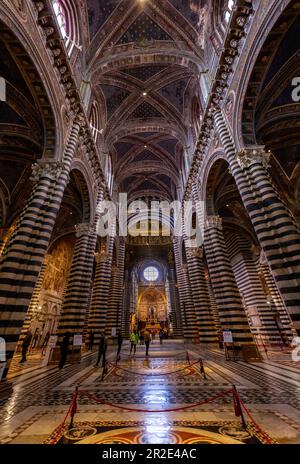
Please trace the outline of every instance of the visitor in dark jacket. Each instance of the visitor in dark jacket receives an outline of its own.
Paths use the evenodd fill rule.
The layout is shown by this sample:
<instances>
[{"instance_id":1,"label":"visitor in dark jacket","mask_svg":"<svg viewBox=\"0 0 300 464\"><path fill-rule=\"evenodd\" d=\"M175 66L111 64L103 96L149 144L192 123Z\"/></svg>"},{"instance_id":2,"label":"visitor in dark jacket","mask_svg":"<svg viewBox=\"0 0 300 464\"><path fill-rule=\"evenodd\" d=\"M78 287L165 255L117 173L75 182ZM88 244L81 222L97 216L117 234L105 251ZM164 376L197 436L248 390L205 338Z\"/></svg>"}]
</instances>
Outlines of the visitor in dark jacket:
<instances>
[{"instance_id":1,"label":"visitor in dark jacket","mask_svg":"<svg viewBox=\"0 0 300 464\"><path fill-rule=\"evenodd\" d=\"M23 363L27 361L26 356L27 352L31 342L32 338L32 333L29 329L23 341L22 346L22 357L20 361L20 363Z\"/></svg>"},{"instance_id":2,"label":"visitor in dark jacket","mask_svg":"<svg viewBox=\"0 0 300 464\"><path fill-rule=\"evenodd\" d=\"M59 365L59 369L62 369L66 363L69 346L71 333L70 332L66 332L64 335L63 339L60 346L60 351L61 355Z\"/></svg>"}]
</instances>

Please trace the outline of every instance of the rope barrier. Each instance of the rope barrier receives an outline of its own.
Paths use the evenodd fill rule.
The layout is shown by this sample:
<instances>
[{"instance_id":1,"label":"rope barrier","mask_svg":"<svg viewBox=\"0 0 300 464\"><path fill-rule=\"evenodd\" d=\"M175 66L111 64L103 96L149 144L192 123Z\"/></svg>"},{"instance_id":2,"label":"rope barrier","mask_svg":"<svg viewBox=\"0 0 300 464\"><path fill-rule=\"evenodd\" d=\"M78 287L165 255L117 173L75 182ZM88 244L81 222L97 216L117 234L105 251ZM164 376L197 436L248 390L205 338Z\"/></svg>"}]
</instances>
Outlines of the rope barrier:
<instances>
[{"instance_id":1,"label":"rope barrier","mask_svg":"<svg viewBox=\"0 0 300 464\"><path fill-rule=\"evenodd\" d=\"M80 391L78 392L80 396L85 396L94 401L100 404L105 405L119 409L136 412L151 413L159 413L172 412L181 411L194 408L204 404L207 404L212 402L219 398L232 394L233 390L231 389L226 391L204 401L195 403L180 407L174 408L154 410L142 409L128 407L117 404L102 400L84 391Z\"/></svg>"},{"instance_id":2,"label":"rope barrier","mask_svg":"<svg viewBox=\"0 0 300 464\"><path fill-rule=\"evenodd\" d=\"M259 431L269 445L273 443L271 439L267 433L263 431L261 427L259 425L255 420L251 414L248 410L243 402L240 397L236 389L232 391L234 391L234 397L235 395L239 403L242 407L257 430L258 431Z\"/></svg>"},{"instance_id":3,"label":"rope barrier","mask_svg":"<svg viewBox=\"0 0 300 464\"><path fill-rule=\"evenodd\" d=\"M102 405L105 405L126 411L146 413L161 413L181 411L195 408L215 401L220 398L230 395L233 396L235 414L237 417L241 417L243 427L247 430L247 425L244 419L241 407L243 408L256 429L262 436L267 444L272 444L273 442L267 433L262 430L262 429L254 419L244 404L239 395L235 386L233 384L233 388L202 401L184 406L166 409L141 409L129 407L106 401L94 396L83 390L79 390L77 386L74 393L73 392L71 403L66 415L63 421L59 427L54 437L49 444L55 444L59 438L69 415L71 415L71 420L69 428L73 427L74 418L77 411L77 402L78 396L86 397Z\"/></svg>"},{"instance_id":4,"label":"rope barrier","mask_svg":"<svg viewBox=\"0 0 300 464\"><path fill-rule=\"evenodd\" d=\"M72 399L69 408L63 421L59 427L57 432L53 439L51 440L50 444L54 444L57 440L62 431L65 426L65 424L69 415L70 415L72 411L75 411L75 403L76 405L76 413L77 411L77 403L78 389L76 389L72 396ZM74 413L73 417L73 419L75 415Z\"/></svg>"}]
</instances>

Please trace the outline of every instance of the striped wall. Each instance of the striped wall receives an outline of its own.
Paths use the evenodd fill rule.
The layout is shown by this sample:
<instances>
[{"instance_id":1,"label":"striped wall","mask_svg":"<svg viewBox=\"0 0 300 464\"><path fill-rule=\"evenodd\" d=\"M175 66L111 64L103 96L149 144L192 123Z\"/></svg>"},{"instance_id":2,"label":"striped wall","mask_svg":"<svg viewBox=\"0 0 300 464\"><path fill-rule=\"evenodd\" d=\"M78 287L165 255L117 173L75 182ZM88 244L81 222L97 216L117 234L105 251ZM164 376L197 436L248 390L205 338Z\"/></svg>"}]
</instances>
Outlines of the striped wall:
<instances>
[{"instance_id":1,"label":"striped wall","mask_svg":"<svg viewBox=\"0 0 300 464\"><path fill-rule=\"evenodd\" d=\"M232 331L235 342L243 344L252 342L253 338L251 334L247 318L237 286L231 265L223 234L221 217L216 216L211 216L207 218L205 233L205 239L204 244L208 267L214 294L219 310L219 316L222 329L227 329Z\"/></svg>"},{"instance_id":2,"label":"striped wall","mask_svg":"<svg viewBox=\"0 0 300 464\"><path fill-rule=\"evenodd\" d=\"M299 335L300 335L300 232L291 215L276 191L265 166L264 157L260 146L256 150L250 149L242 152L238 158L234 143L221 111L218 109L214 114L214 121L220 136L229 165L238 187L241 197L250 217L261 247L264 251L288 311Z\"/></svg>"},{"instance_id":3,"label":"striped wall","mask_svg":"<svg viewBox=\"0 0 300 464\"><path fill-rule=\"evenodd\" d=\"M124 285L125 285L123 302L122 307L121 331L124 338L129 338L130 326L130 321L131 301L131 297L132 293L130 292L133 292L132 283L130 279L130 273L128 269L125 270Z\"/></svg>"},{"instance_id":4,"label":"striped wall","mask_svg":"<svg viewBox=\"0 0 300 464\"><path fill-rule=\"evenodd\" d=\"M200 343L217 343L218 340L215 326L210 304L210 300L204 272L203 257L203 252L202 248L192 249L187 247L187 259L189 279L191 287L191 291L198 324Z\"/></svg>"},{"instance_id":5,"label":"striped wall","mask_svg":"<svg viewBox=\"0 0 300 464\"><path fill-rule=\"evenodd\" d=\"M177 239L174 239L173 245L174 247L174 253L177 279L179 296L181 312L181 316L183 327L183 332L184 338L187 342L194 343L199 343L199 333L197 319L195 309L192 298L191 290L191 286L189 280L187 265L182 263L181 254L181 247L180 247Z\"/></svg>"},{"instance_id":6,"label":"striped wall","mask_svg":"<svg viewBox=\"0 0 300 464\"><path fill-rule=\"evenodd\" d=\"M51 235L67 183L74 154L77 144L80 127L79 121L75 120L67 141L62 163L40 163L34 166L34 179L35 183L31 194L18 221L15 231L5 249L0 266L0 312L1 316L0 325L0 336L6 340L7 356L7 370L14 352L15 348L41 268L49 243Z\"/></svg>"}]
</instances>

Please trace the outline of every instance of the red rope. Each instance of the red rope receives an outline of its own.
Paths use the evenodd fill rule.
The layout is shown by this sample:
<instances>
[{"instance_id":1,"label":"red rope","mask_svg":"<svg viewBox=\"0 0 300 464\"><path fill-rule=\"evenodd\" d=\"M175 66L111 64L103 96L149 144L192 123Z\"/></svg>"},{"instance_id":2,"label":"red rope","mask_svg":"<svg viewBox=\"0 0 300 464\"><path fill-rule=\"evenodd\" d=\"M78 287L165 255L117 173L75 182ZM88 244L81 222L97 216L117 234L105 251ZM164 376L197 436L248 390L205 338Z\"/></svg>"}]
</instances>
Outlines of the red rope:
<instances>
[{"instance_id":1,"label":"red rope","mask_svg":"<svg viewBox=\"0 0 300 464\"><path fill-rule=\"evenodd\" d=\"M127 372L131 374L143 376L147 375L154 376L158 376L171 375L185 370L195 365L200 361L198 360L192 364L190 364L183 368L178 369L178 370L165 373L154 373L152 372L148 374L147 373L143 373L135 372L125 368L123 368L117 365L110 362L108 363L116 369L118 369Z\"/></svg>"},{"instance_id":2,"label":"red rope","mask_svg":"<svg viewBox=\"0 0 300 464\"><path fill-rule=\"evenodd\" d=\"M122 406L117 404L105 401L97 398L84 391L78 391L79 395L86 396L91 399L102 405L106 405L120 409L130 411L148 413L156 413L169 412L180 411L194 408L199 406L205 404L212 402L219 398L232 394L232 389L227 391L219 394L207 400L201 402L195 403L189 405L176 408L172 408L163 410L155 410L139 409Z\"/></svg>"},{"instance_id":3,"label":"red rope","mask_svg":"<svg viewBox=\"0 0 300 464\"><path fill-rule=\"evenodd\" d=\"M75 391L73 394L71 402L69 408L63 421L59 427L57 432L55 436L51 441L50 444L55 444L60 435L64 427L68 417L70 414L74 409L74 404L77 399L78 393L78 391ZM76 410L77 412L77 407Z\"/></svg>"},{"instance_id":4,"label":"red rope","mask_svg":"<svg viewBox=\"0 0 300 464\"><path fill-rule=\"evenodd\" d=\"M256 428L262 435L265 439L268 444L273 444L273 442L267 433L263 431L261 427L259 425L255 420L244 404L239 395L236 391L233 391L234 394L237 398L239 402L242 406L248 416Z\"/></svg>"}]
</instances>

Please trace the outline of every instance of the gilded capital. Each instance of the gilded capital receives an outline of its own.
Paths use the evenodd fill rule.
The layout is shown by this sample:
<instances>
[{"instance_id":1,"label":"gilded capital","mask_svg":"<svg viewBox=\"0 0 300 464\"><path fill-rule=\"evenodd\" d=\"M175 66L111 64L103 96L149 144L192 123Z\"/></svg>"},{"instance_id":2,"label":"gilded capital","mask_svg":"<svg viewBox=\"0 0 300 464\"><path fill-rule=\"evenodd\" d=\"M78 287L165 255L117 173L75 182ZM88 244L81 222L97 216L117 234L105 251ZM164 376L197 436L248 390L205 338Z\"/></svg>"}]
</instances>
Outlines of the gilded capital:
<instances>
[{"instance_id":1,"label":"gilded capital","mask_svg":"<svg viewBox=\"0 0 300 464\"><path fill-rule=\"evenodd\" d=\"M216 228L220 230L222 230L222 218L219 216L209 216L206 218L205 225L206 229Z\"/></svg>"},{"instance_id":2,"label":"gilded capital","mask_svg":"<svg viewBox=\"0 0 300 464\"><path fill-rule=\"evenodd\" d=\"M42 178L47 178L53 180L58 180L60 176L64 166L62 162L52 161L37 161L39 162L33 164L32 167L32 174L30 180L34 182L38 182Z\"/></svg>"},{"instance_id":3,"label":"gilded capital","mask_svg":"<svg viewBox=\"0 0 300 464\"><path fill-rule=\"evenodd\" d=\"M246 168L254 164L263 164L264 168L268 168L269 164L270 157L270 153L267 153L264 146L249 146L240 151L236 156L238 162L241 168Z\"/></svg>"},{"instance_id":4,"label":"gilded capital","mask_svg":"<svg viewBox=\"0 0 300 464\"><path fill-rule=\"evenodd\" d=\"M85 235L91 235L96 232L93 225L88 223L83 223L75 226L76 232L76 237L79 238Z\"/></svg>"}]
</instances>

